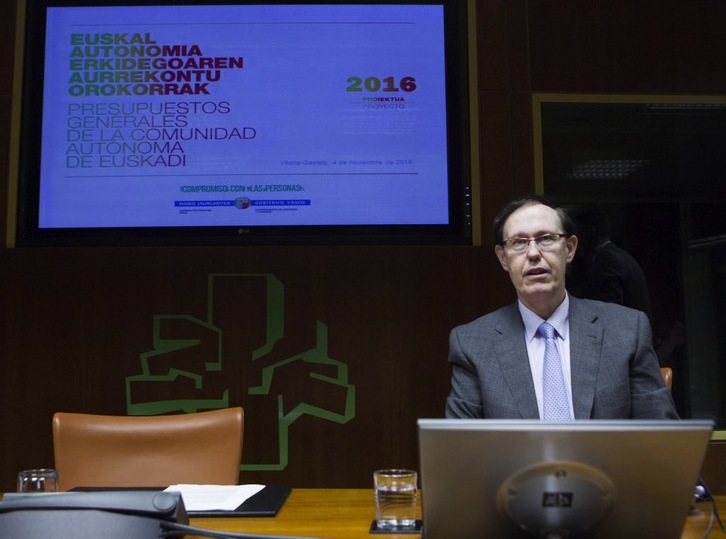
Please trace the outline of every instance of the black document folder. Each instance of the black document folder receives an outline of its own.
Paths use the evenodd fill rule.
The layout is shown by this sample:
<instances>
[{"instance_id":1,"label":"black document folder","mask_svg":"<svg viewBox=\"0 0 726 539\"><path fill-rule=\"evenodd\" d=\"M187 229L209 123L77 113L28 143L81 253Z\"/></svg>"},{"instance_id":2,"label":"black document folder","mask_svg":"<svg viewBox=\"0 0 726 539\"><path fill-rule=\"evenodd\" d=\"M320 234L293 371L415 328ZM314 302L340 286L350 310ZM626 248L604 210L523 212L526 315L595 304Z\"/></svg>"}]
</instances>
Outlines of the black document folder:
<instances>
[{"instance_id":1,"label":"black document folder","mask_svg":"<svg viewBox=\"0 0 726 539\"><path fill-rule=\"evenodd\" d=\"M233 510L188 511L189 517L274 517L278 512L284 503L291 491L291 487L284 485L267 485L261 491L247 499L243 504Z\"/></svg>"},{"instance_id":2,"label":"black document folder","mask_svg":"<svg viewBox=\"0 0 726 539\"><path fill-rule=\"evenodd\" d=\"M247 499L247 500L234 510L221 510L187 511L188 517L274 517L278 512L291 492L291 487L286 485L267 485L261 491ZM163 490L163 487L134 488L128 488L82 487L78 487L71 490L74 491L92 491L135 490L139 491L148 490Z\"/></svg>"}]
</instances>

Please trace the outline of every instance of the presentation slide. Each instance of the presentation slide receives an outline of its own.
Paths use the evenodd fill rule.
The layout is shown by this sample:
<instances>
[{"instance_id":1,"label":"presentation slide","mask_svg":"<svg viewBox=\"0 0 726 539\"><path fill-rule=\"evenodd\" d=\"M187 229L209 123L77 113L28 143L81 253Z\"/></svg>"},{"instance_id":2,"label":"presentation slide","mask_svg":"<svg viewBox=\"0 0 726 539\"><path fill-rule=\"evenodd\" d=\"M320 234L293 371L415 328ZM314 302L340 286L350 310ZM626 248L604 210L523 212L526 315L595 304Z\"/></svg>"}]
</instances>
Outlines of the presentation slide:
<instances>
[{"instance_id":1,"label":"presentation slide","mask_svg":"<svg viewBox=\"0 0 726 539\"><path fill-rule=\"evenodd\" d=\"M239 226L449 224L447 136L443 6L432 5L273 5L57 7L47 9L40 181L39 228Z\"/></svg>"}]
</instances>

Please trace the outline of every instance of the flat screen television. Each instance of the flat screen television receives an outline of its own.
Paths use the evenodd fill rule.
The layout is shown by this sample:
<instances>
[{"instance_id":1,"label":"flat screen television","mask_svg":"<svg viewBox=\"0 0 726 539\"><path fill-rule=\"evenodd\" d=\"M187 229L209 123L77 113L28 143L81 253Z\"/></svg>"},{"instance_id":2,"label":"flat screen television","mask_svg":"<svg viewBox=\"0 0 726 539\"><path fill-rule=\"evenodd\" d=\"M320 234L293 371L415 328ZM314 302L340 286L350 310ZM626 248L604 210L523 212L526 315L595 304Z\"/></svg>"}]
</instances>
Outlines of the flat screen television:
<instances>
[{"instance_id":1,"label":"flat screen television","mask_svg":"<svg viewBox=\"0 0 726 539\"><path fill-rule=\"evenodd\" d=\"M24 0L21 101L18 125L17 187L14 242L18 246L69 245L300 244L311 243L472 244L472 125L469 16L474 2L461 0L369 0L361 3L323 0Z\"/></svg>"}]
</instances>

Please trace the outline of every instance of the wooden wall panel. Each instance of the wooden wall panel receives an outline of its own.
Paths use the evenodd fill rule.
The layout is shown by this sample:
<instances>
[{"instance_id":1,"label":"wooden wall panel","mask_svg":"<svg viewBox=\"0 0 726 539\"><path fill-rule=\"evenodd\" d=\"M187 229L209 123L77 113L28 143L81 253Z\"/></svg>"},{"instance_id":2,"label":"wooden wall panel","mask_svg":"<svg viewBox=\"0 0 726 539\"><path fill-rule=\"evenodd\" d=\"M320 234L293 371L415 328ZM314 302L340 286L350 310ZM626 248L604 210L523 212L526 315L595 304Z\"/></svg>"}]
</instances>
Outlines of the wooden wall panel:
<instances>
[{"instance_id":1,"label":"wooden wall panel","mask_svg":"<svg viewBox=\"0 0 726 539\"><path fill-rule=\"evenodd\" d=\"M12 92L13 76L13 70L15 50L15 29L16 7L14 0L3 2L2 15L0 18L0 41L3 45L0 49L0 96L10 96ZM2 123L3 132L8 124Z\"/></svg>"},{"instance_id":2,"label":"wooden wall panel","mask_svg":"<svg viewBox=\"0 0 726 539\"><path fill-rule=\"evenodd\" d=\"M483 244L489 246L493 245L491 221L500 208L513 198L533 191L531 117L527 11L527 2L523 0L492 0L477 3L479 59L479 93L482 176Z\"/></svg>"},{"instance_id":3,"label":"wooden wall panel","mask_svg":"<svg viewBox=\"0 0 726 539\"><path fill-rule=\"evenodd\" d=\"M142 375L141 358L154 350L154 322L160 315L173 323L163 325L165 340L198 339L187 348L155 354L151 363L154 374L164 374L175 368L200 374L204 385L199 391L185 383L170 384L136 381L133 404L169 402L175 399L204 403L228 391L230 404L246 407L245 464L279 464L278 411L288 414L301 404L317 406L334 414L343 414L347 388L315 379L314 375L335 378L341 365L347 370L347 384L354 387L354 416L342 424L307 413L289 427L288 465L282 470L253 470L242 474L246 481L287 482L301 486L369 486L371 470L383 466L417 466L416 418L442 416L450 381L446 357L449 328L478 316L492 302L510 301L504 275L490 250L470 247L117 249L17 249L0 251L0 282L7 283L0 306L0 353L5 383L0 416L5 434L0 443L1 487L10 488L17 469L52 465L50 422L54 410L118 414L127 414L126 378ZM265 277L272 276L283 286L284 333L274 348L253 361L251 352L263 342L267 314ZM262 384L263 368L290 360L275 371L270 394L249 395L249 389ZM207 372L199 366L200 349L210 361L222 350L222 370ZM200 322L207 322L221 333L219 344ZM308 354L317 347L323 350L318 356ZM213 291L210 287L210 276L217 276ZM322 323L327 334L317 333Z\"/></svg>"},{"instance_id":4,"label":"wooden wall panel","mask_svg":"<svg viewBox=\"0 0 726 539\"><path fill-rule=\"evenodd\" d=\"M6 212L5 210L8 206L8 176L7 172L9 167L9 155L7 151L0 151L0 249L4 248L5 244L6 230ZM9 145L10 131L11 99L10 95L1 94L0 97L0 148L7 149Z\"/></svg>"},{"instance_id":5,"label":"wooden wall panel","mask_svg":"<svg viewBox=\"0 0 726 539\"><path fill-rule=\"evenodd\" d=\"M510 82L510 66L508 61L510 46L507 12L507 0L490 1L477 3L477 39L479 52L478 57L478 82L480 91L505 90L509 88Z\"/></svg>"},{"instance_id":6,"label":"wooden wall panel","mask_svg":"<svg viewBox=\"0 0 726 539\"><path fill-rule=\"evenodd\" d=\"M586 2L571 0L553 2L546 0L529 0L529 17L532 89L537 92L654 93L723 93L726 59L723 54L722 26L726 16L726 3L715 0L688 2L680 0L664 0L655 4L642 0L590 0Z\"/></svg>"},{"instance_id":7,"label":"wooden wall panel","mask_svg":"<svg viewBox=\"0 0 726 539\"><path fill-rule=\"evenodd\" d=\"M530 87L529 44L526 0L488 0L477 2L477 9L479 56L479 85L481 91L505 90L510 91L528 91Z\"/></svg>"}]
</instances>

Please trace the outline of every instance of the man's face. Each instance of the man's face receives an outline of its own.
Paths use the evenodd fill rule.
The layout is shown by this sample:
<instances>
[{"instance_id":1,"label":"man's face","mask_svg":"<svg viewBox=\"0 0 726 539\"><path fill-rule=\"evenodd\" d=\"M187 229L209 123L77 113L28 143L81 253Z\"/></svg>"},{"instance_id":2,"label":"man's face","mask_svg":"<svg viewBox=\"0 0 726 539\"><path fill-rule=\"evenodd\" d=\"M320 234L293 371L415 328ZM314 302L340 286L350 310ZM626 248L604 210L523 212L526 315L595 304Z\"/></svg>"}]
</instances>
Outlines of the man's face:
<instances>
[{"instance_id":1,"label":"man's face","mask_svg":"<svg viewBox=\"0 0 726 539\"><path fill-rule=\"evenodd\" d=\"M509 247L497 245L495 251L504 270L508 272L520 300L531 310L546 319L563 300L565 293L565 277L567 265L574 257L577 245L577 237L571 236L567 238L561 237L548 250L541 250L534 241L531 241L524 252L513 252ZM515 237L532 238L545 234L560 234L564 232L559 216L553 208L537 203L523 206L510 215L503 226L503 239L507 240Z\"/></svg>"}]
</instances>

